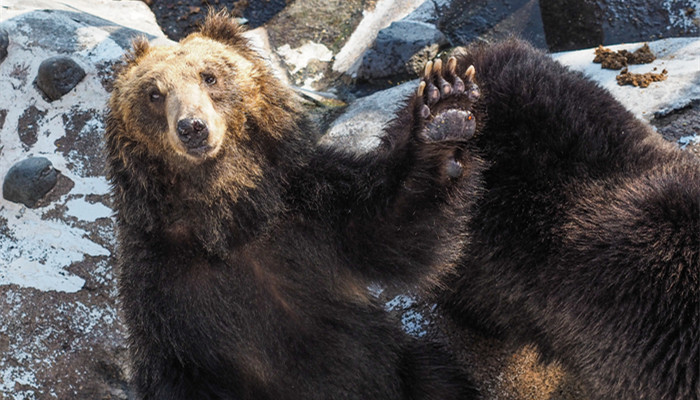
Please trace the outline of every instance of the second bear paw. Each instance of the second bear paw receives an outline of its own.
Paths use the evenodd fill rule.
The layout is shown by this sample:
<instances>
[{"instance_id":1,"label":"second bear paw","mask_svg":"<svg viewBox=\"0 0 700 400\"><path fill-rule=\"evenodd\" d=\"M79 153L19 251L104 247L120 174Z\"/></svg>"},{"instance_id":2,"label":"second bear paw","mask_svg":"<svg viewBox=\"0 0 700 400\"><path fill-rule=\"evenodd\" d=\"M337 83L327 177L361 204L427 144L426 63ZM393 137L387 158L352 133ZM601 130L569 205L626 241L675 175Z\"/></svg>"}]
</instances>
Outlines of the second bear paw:
<instances>
[{"instance_id":1,"label":"second bear paw","mask_svg":"<svg viewBox=\"0 0 700 400\"><path fill-rule=\"evenodd\" d=\"M476 120L470 107L480 98L480 90L474 81L475 71L474 67L470 66L461 78L456 72L457 62L455 58L451 56L443 70L442 59L427 63L424 74L417 91L417 99L418 117L423 120L423 126L419 133L421 140L430 143L441 143L452 142L456 144L470 139L474 136L476 129ZM445 171L449 177L454 178L461 176L463 168L460 162L453 155L446 160Z\"/></svg>"}]
</instances>

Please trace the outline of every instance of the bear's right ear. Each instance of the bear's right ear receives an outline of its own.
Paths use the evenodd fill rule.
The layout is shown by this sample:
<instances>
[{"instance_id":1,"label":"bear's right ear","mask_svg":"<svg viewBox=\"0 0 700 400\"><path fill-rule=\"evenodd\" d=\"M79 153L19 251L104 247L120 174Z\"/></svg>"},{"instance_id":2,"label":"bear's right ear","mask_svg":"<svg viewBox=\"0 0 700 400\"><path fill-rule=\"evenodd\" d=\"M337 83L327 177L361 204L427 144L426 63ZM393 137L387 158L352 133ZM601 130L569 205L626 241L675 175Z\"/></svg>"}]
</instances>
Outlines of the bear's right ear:
<instances>
[{"instance_id":1,"label":"bear's right ear","mask_svg":"<svg viewBox=\"0 0 700 400\"><path fill-rule=\"evenodd\" d=\"M147 53L150 48L149 42L146 37L141 36L134 39L132 43L132 49L126 53L124 58L127 64L128 65L132 65L137 63L138 59Z\"/></svg>"},{"instance_id":2,"label":"bear's right ear","mask_svg":"<svg viewBox=\"0 0 700 400\"><path fill-rule=\"evenodd\" d=\"M244 49L248 47L248 41L242 36L243 28L225 9L215 13L211 8L209 13L200 29L199 33L204 36L240 49Z\"/></svg>"}]
</instances>

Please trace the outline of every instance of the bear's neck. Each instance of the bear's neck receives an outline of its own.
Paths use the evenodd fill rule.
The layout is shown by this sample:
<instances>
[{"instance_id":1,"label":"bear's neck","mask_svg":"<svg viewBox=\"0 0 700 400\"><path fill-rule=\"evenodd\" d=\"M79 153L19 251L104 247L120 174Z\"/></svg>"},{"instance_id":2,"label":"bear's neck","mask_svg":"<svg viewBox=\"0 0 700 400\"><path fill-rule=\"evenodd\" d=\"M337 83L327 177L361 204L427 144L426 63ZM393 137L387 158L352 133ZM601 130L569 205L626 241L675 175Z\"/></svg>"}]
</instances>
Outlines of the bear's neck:
<instances>
[{"instance_id":1,"label":"bear's neck","mask_svg":"<svg viewBox=\"0 0 700 400\"><path fill-rule=\"evenodd\" d=\"M211 254L225 255L233 248L254 240L266 232L286 209L282 198L284 177L294 166L271 163L265 156L258 154L255 174L242 186L240 174L235 173L227 164L228 149L222 149L223 155L190 168L173 168L154 158L131 161L124 164L138 166L138 168L125 168L121 175L115 177L115 203L121 231L126 231L148 240L162 241L164 245L178 247L201 247Z\"/></svg>"}]
</instances>

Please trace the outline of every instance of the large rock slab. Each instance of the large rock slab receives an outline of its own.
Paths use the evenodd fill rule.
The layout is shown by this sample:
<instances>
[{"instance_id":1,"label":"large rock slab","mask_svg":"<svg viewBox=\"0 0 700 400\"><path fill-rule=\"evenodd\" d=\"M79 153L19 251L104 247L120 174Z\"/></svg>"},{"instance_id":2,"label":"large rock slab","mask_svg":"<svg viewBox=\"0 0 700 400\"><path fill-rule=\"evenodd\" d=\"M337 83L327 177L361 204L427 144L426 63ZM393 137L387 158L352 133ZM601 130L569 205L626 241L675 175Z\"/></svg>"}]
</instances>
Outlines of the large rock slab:
<instances>
[{"instance_id":1,"label":"large rock slab","mask_svg":"<svg viewBox=\"0 0 700 400\"><path fill-rule=\"evenodd\" d=\"M22 204L0 199L0 356L0 400L40 399L127 399L129 395L125 379L125 332L117 315L114 263L114 227L111 216L109 186L104 176L103 136L105 111L113 69L135 35L163 36L148 9L141 1L72 0L64 2L33 0L5 0L0 13L0 30L8 33L7 55L0 65L0 177L4 179L12 166L27 160L45 159L60 172L53 187L29 208ZM50 103L35 83L42 62L56 56L69 56L86 74L67 92ZM98 16L118 19L123 25ZM96 15L75 11L88 10Z\"/></svg>"},{"instance_id":2,"label":"large rock slab","mask_svg":"<svg viewBox=\"0 0 700 400\"><path fill-rule=\"evenodd\" d=\"M547 42L551 51L559 51L579 49L601 45L636 42L683 36L700 36L699 2L692 0L681 0L677 1L661 0L540 0Z\"/></svg>"},{"instance_id":3,"label":"large rock slab","mask_svg":"<svg viewBox=\"0 0 700 400\"><path fill-rule=\"evenodd\" d=\"M635 73L660 72L664 69L668 71L668 78L660 82L655 82L645 89L632 86L621 86L617 84L616 77L620 71L601 68L600 64L593 64L594 49L589 49L553 54L555 59L570 68L582 72L608 90L624 105L638 117L648 122L652 121L656 115L663 114L685 106L695 99L700 99L700 70L697 65L700 58L700 38L671 38L648 42L650 49L656 56L656 60L649 64L628 65L629 71ZM624 50L633 51L641 47L644 43L632 43L611 46L607 46L611 50L615 51Z\"/></svg>"},{"instance_id":4,"label":"large rock slab","mask_svg":"<svg viewBox=\"0 0 700 400\"><path fill-rule=\"evenodd\" d=\"M544 29L538 0L488 0L458 1L454 0L438 7L437 12L439 21L437 25L447 36L453 46L460 46L476 41L492 41L504 39L514 34L527 40L537 47L548 48L545 40Z\"/></svg>"}]
</instances>

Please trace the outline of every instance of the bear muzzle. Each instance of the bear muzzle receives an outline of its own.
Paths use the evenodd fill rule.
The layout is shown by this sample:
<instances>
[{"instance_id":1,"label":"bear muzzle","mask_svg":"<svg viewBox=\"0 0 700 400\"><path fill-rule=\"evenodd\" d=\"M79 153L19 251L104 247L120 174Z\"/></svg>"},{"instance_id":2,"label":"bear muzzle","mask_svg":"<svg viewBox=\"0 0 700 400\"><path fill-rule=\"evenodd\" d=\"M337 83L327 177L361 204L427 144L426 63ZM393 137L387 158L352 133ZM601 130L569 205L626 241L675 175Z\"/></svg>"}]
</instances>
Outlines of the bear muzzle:
<instances>
[{"instance_id":1,"label":"bear muzzle","mask_svg":"<svg viewBox=\"0 0 700 400\"><path fill-rule=\"evenodd\" d=\"M211 148L208 142L209 134L209 129L206 122L204 120L197 118L183 118L178 121L176 130L179 139L189 154L197 156L198 155L205 155Z\"/></svg>"}]
</instances>

